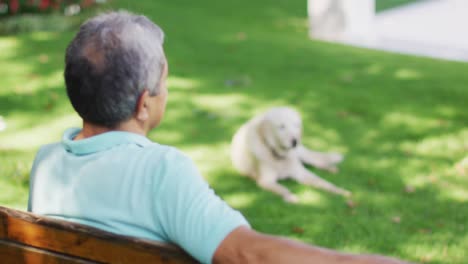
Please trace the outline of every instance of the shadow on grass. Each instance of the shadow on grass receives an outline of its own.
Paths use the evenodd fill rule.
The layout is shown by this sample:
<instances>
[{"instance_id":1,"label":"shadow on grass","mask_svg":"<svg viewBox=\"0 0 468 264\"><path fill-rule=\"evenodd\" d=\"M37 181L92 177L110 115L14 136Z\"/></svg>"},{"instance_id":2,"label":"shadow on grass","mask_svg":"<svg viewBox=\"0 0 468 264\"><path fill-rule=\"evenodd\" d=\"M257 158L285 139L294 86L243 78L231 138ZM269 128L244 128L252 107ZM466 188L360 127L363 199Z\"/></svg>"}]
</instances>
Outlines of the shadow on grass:
<instances>
[{"instance_id":1,"label":"shadow on grass","mask_svg":"<svg viewBox=\"0 0 468 264\"><path fill-rule=\"evenodd\" d=\"M114 1L114 5L145 13L163 26L167 34L166 48L170 65L170 92L167 113L161 127L150 133L152 140L178 147L192 155L218 194L244 213L255 228L264 232L295 237L307 242L345 250L378 252L418 260L429 253L433 263L442 263L443 254L453 255L451 263L464 260L459 250L466 244L466 196L461 190L468 182L453 175L452 164L463 156L468 148L462 141L468 126L465 105L468 98L465 86L468 81L468 65L402 56L308 41L305 3L290 1L278 1L275 6L265 1L246 2L234 1L220 5L210 2L170 1L164 2L140 1L131 5L124 1ZM274 105L292 105L304 115L304 144L312 149L343 151L347 156L339 174L333 175L317 171L323 178L354 192L355 208L349 207L342 198L327 194L287 181L286 186L299 195L302 202L297 205L286 204L279 198L258 188L253 181L238 176L230 166L228 152L229 142L236 129L254 114ZM64 50L73 33L22 36L16 38L16 49L5 57L5 65L16 63L25 69L13 73L8 80L29 86L31 74L40 80L28 92L0 87L0 114L15 125L4 133L14 139L14 133L50 123L72 113L63 87L54 75L62 71ZM1 166L10 162L31 162L35 148L4 148L0 139ZM9 179L14 179L15 167L9 167L1 172ZM60 133L66 126L50 129L50 133ZM415 191L410 193L404 191L408 185L415 185ZM48 61L40 60L40 54L47 55ZM451 195L452 190L461 192L461 196ZM26 167L20 170L24 175L30 169ZM12 202L9 197L0 201Z\"/></svg>"}]
</instances>

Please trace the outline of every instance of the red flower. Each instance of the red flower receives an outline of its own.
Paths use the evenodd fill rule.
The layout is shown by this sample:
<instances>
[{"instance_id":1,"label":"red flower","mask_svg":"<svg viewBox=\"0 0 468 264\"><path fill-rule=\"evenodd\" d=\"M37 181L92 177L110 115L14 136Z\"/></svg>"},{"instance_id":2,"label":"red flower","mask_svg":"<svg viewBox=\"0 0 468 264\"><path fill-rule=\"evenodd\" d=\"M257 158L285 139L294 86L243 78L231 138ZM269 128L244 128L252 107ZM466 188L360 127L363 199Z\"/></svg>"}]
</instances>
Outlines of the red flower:
<instances>
[{"instance_id":1,"label":"red flower","mask_svg":"<svg viewBox=\"0 0 468 264\"><path fill-rule=\"evenodd\" d=\"M10 12L14 14L15 13L18 11L20 6L19 5L19 0L10 0L9 9L10 7Z\"/></svg>"}]
</instances>

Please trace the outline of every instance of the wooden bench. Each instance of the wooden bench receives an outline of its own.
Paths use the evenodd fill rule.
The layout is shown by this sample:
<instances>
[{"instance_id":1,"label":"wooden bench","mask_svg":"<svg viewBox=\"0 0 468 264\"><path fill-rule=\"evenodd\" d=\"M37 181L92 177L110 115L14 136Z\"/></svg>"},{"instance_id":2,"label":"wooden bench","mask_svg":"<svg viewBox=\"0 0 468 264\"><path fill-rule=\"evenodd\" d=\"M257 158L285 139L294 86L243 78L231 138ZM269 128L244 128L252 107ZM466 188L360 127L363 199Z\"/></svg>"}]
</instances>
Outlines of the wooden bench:
<instances>
[{"instance_id":1,"label":"wooden bench","mask_svg":"<svg viewBox=\"0 0 468 264\"><path fill-rule=\"evenodd\" d=\"M31 263L134 263L165 263L169 264L184 263L199 263L179 248L171 245L137 238L117 235L94 228L78 224L62 221L7 208L0 206L0 263L4 264Z\"/></svg>"}]
</instances>

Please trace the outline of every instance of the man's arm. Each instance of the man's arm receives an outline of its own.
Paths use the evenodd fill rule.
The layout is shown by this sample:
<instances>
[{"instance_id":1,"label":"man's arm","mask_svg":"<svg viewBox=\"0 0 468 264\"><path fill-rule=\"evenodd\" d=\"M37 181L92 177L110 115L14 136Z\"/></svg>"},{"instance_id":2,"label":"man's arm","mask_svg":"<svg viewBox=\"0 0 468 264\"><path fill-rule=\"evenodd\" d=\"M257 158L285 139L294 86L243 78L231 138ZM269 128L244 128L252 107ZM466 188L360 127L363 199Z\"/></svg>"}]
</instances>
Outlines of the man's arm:
<instances>
[{"instance_id":1,"label":"man's arm","mask_svg":"<svg viewBox=\"0 0 468 264\"><path fill-rule=\"evenodd\" d=\"M226 237L217 249L213 257L213 263L267 263L271 264L280 263L293 263L297 264L308 263L333 264L343 263L352 264L399 264L408 263L399 260L373 255L357 255L342 253L327 249L308 245L283 238L262 234L245 227L238 227Z\"/></svg>"}]
</instances>

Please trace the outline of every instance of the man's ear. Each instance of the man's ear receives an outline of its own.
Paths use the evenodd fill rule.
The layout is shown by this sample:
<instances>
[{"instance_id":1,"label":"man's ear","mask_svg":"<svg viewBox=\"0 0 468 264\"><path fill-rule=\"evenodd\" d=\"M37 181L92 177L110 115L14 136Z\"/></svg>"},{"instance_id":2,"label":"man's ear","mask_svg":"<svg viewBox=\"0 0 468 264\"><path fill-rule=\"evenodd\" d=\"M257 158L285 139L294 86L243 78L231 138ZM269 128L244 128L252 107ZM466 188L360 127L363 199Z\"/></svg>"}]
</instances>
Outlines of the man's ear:
<instances>
[{"instance_id":1,"label":"man's ear","mask_svg":"<svg viewBox=\"0 0 468 264\"><path fill-rule=\"evenodd\" d=\"M149 97L149 91L147 90L145 90L140 96L137 102L137 104L135 112L135 116L137 120L142 121L146 121L149 117L149 109L147 101Z\"/></svg>"}]
</instances>

